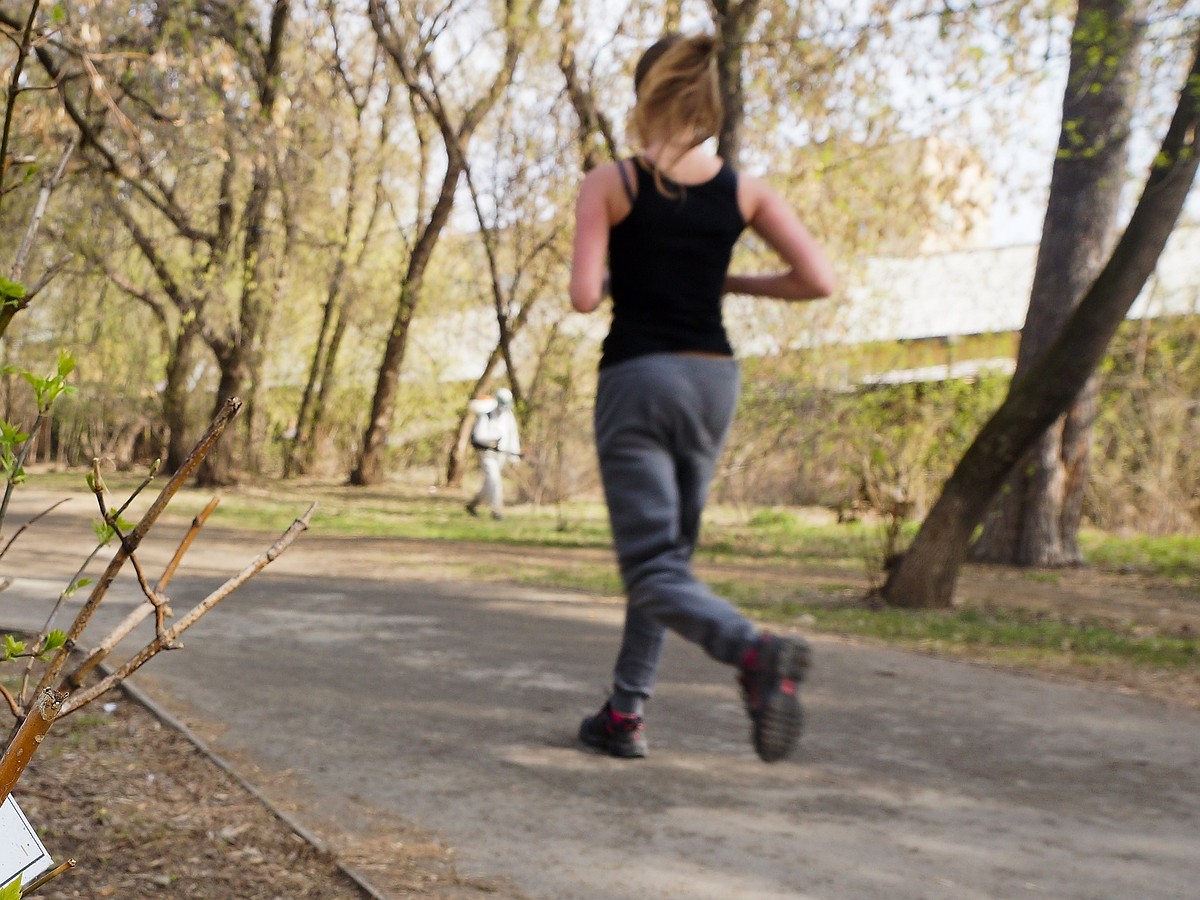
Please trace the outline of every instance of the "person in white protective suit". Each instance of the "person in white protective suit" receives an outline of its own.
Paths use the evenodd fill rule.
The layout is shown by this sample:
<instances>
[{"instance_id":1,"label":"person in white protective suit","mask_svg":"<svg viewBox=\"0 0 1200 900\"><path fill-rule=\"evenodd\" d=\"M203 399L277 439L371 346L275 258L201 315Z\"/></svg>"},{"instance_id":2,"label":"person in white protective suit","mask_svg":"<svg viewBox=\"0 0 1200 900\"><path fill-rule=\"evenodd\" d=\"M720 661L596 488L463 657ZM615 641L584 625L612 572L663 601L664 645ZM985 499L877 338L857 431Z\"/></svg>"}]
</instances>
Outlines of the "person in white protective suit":
<instances>
[{"instance_id":1,"label":"person in white protective suit","mask_svg":"<svg viewBox=\"0 0 1200 900\"><path fill-rule=\"evenodd\" d=\"M478 515L479 506L485 505L489 508L493 519L501 520L504 515L502 473L504 466L521 458L521 450L517 422L513 410L513 396L510 390L501 387L494 398L480 398L470 401L469 408L477 417L471 436L471 444L477 450L483 481L479 493L465 506L470 515Z\"/></svg>"}]
</instances>

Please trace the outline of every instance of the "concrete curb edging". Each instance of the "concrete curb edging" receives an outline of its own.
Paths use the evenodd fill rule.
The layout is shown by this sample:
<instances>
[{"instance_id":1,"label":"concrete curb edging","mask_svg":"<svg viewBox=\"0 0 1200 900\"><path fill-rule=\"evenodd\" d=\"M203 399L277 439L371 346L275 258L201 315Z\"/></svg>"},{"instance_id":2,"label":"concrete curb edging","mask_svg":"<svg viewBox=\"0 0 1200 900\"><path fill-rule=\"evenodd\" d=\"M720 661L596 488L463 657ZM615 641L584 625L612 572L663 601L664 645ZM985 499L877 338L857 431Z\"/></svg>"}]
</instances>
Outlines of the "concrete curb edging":
<instances>
[{"instance_id":1,"label":"concrete curb edging","mask_svg":"<svg viewBox=\"0 0 1200 900\"><path fill-rule=\"evenodd\" d=\"M186 725L160 706L143 692L126 680L117 687L129 697L141 705L163 724L177 732L193 745L202 755L220 769L257 800L274 816L299 837L319 852L331 859L338 870L344 875L371 900L391 900L372 884L356 869L343 863L324 841L287 813L280 809L255 786L234 769L230 763L212 750L206 743Z\"/></svg>"}]
</instances>

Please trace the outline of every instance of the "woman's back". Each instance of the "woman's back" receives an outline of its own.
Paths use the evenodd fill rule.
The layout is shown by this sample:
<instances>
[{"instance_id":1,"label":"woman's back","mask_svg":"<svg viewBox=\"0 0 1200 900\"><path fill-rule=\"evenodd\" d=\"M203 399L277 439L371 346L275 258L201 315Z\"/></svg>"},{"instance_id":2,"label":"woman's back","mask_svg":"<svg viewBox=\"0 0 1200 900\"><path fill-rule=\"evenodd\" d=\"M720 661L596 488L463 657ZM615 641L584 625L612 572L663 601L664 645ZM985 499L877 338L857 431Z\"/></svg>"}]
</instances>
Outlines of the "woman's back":
<instances>
[{"instance_id":1,"label":"woman's back","mask_svg":"<svg viewBox=\"0 0 1200 900\"><path fill-rule=\"evenodd\" d=\"M633 165L622 163L627 176L630 170L636 173L629 185L632 207L629 213L610 229L609 257L614 322L604 349L602 366L651 352L706 352L728 355L732 353L721 319L721 299L732 249L745 226L738 204L736 172L723 163L714 176L699 184L679 185L656 176L648 163L640 160Z\"/></svg>"}]
</instances>

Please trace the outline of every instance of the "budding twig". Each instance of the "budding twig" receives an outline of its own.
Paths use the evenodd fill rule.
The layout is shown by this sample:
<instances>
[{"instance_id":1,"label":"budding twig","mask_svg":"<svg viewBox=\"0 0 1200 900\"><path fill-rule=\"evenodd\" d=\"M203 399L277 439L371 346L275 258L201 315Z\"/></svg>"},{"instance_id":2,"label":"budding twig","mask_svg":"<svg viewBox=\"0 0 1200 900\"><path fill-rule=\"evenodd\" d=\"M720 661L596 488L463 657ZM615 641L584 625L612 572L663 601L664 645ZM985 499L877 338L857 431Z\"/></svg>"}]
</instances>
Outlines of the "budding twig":
<instances>
[{"instance_id":1,"label":"budding twig","mask_svg":"<svg viewBox=\"0 0 1200 900\"><path fill-rule=\"evenodd\" d=\"M28 897L45 885L54 879L77 866L77 861L72 858L67 860L50 870L44 873L33 881L28 886L22 887L21 894L22 898Z\"/></svg>"},{"instance_id":2,"label":"budding twig","mask_svg":"<svg viewBox=\"0 0 1200 900\"><path fill-rule=\"evenodd\" d=\"M72 689L77 689L85 683L87 677L111 652L155 607L150 603L139 605L103 639L75 671L67 677L66 682ZM207 520L220 502L215 496L198 515L193 518L191 525L183 538L154 588L154 594L159 597L166 589L184 555ZM162 608L166 615L172 615L168 605Z\"/></svg>"},{"instance_id":3,"label":"budding twig","mask_svg":"<svg viewBox=\"0 0 1200 900\"><path fill-rule=\"evenodd\" d=\"M211 609L273 561L306 529L317 505L315 501L271 546L248 564L243 570L201 601L184 616L115 671L86 689L72 696L63 705L61 714L66 715L77 710L119 684L157 654L176 645L179 636Z\"/></svg>"},{"instance_id":4,"label":"budding twig","mask_svg":"<svg viewBox=\"0 0 1200 900\"><path fill-rule=\"evenodd\" d=\"M153 503L118 550L77 615L75 621L67 634L66 644L50 662L38 686L39 691L57 683L61 677L72 650L76 647L83 632L132 549L136 548L161 515L170 501L209 453L241 405L241 400L235 397L227 401L189 456L169 480Z\"/></svg>"}]
</instances>

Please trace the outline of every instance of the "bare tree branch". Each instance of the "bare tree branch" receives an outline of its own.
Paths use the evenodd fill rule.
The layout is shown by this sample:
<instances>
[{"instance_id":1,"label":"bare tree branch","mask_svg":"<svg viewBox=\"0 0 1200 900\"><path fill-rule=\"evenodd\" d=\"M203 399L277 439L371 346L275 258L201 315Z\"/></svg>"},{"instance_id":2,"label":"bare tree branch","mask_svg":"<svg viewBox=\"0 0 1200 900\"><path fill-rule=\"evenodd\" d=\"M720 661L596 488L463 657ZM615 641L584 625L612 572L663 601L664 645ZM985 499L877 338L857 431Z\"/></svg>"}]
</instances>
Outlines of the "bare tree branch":
<instances>
[{"instance_id":1,"label":"bare tree branch","mask_svg":"<svg viewBox=\"0 0 1200 900\"><path fill-rule=\"evenodd\" d=\"M97 645L87 657L66 679L66 684L73 690L82 686L91 672L108 657L112 650L153 610L158 609L148 597L148 602L138 605L104 638ZM214 497L193 520L188 530L155 586L153 593L158 596L164 593L183 556L208 518L218 505L219 499ZM165 614L171 615L168 607Z\"/></svg>"},{"instance_id":2,"label":"bare tree branch","mask_svg":"<svg viewBox=\"0 0 1200 900\"><path fill-rule=\"evenodd\" d=\"M314 502L300 518L296 519L274 544L248 564L244 569L199 603L168 630L153 641L115 671L87 689L71 697L63 704L61 715L66 715L84 706L123 681L161 651L178 646L177 641L180 636L206 613L274 560L306 529L317 504Z\"/></svg>"},{"instance_id":3,"label":"bare tree branch","mask_svg":"<svg viewBox=\"0 0 1200 900\"><path fill-rule=\"evenodd\" d=\"M177 492L192 475L215 445L241 406L239 398L230 398L211 424L189 456L166 484L154 502L116 553L79 612L68 634L65 646L51 661L38 686L39 691L58 682L72 650L76 647L83 632L127 558L129 552L137 547Z\"/></svg>"},{"instance_id":4,"label":"bare tree branch","mask_svg":"<svg viewBox=\"0 0 1200 900\"><path fill-rule=\"evenodd\" d=\"M42 219L52 193L60 184L64 177L67 165L79 142L78 135L72 135L51 176L44 181L39 192L38 199L13 265L12 272L12 280L21 281L24 267L35 238L40 229ZM26 304L29 299L28 293L25 299Z\"/></svg>"},{"instance_id":5,"label":"bare tree branch","mask_svg":"<svg viewBox=\"0 0 1200 900\"><path fill-rule=\"evenodd\" d=\"M33 710L22 721L0 757L0 802L6 800L51 726L61 713L67 695L50 689L41 690Z\"/></svg>"}]
</instances>

